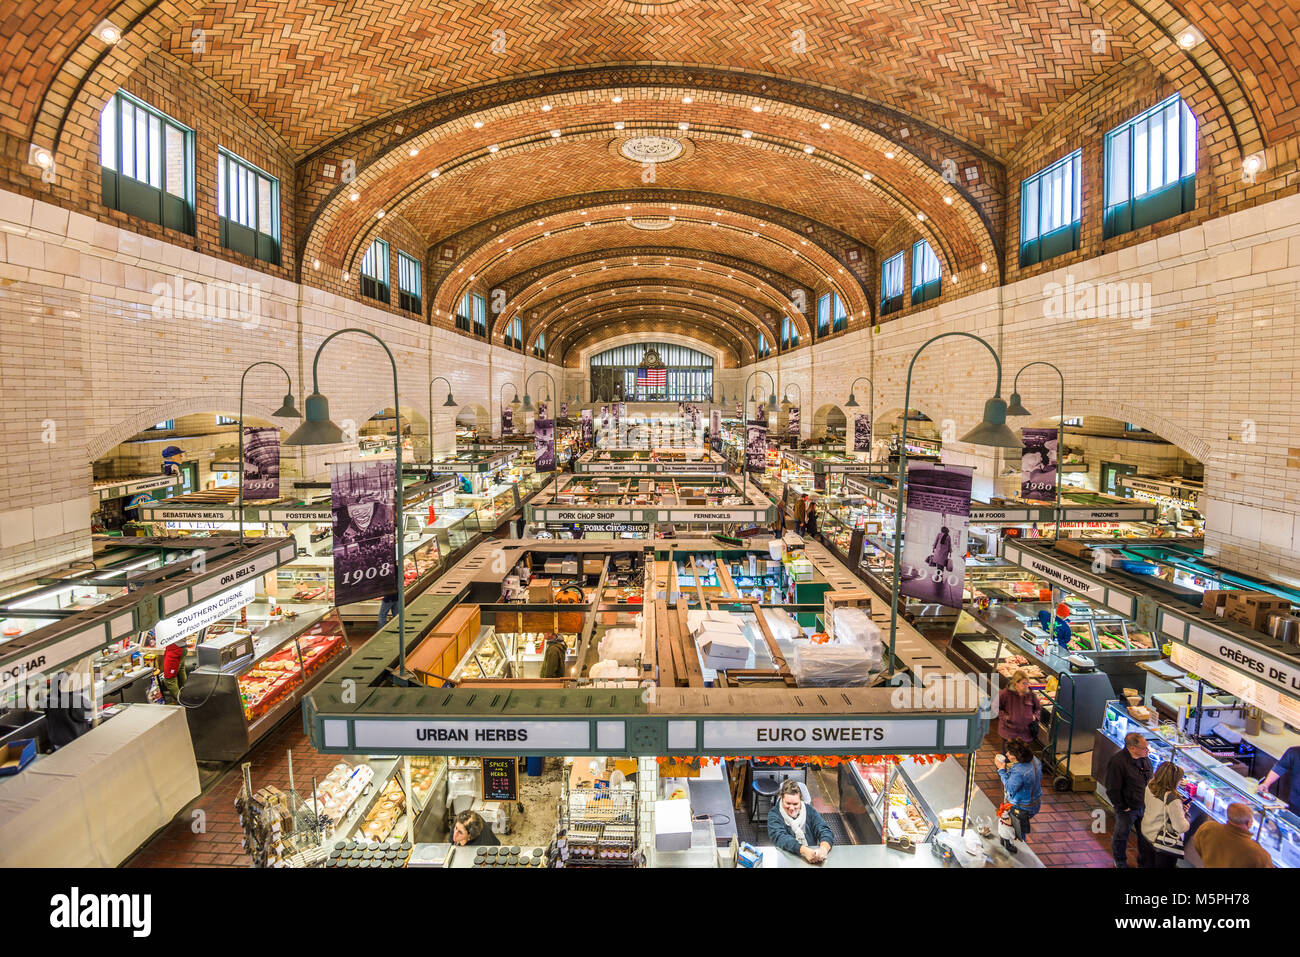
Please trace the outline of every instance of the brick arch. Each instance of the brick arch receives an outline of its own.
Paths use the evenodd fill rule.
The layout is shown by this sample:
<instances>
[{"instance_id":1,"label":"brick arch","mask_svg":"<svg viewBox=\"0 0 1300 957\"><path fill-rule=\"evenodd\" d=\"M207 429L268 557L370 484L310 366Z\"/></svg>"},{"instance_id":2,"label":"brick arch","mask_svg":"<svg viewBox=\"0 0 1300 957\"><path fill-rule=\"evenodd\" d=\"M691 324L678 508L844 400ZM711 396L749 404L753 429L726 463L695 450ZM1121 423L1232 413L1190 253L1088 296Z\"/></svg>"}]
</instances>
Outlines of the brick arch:
<instances>
[{"instance_id":1,"label":"brick arch","mask_svg":"<svg viewBox=\"0 0 1300 957\"><path fill-rule=\"evenodd\" d=\"M179 397L163 401L125 417L94 435L86 443L86 453L92 462L102 457L122 442L133 437L158 422L190 415L228 410L233 414L239 409L239 392L222 391L198 396ZM270 414L279 407L279 402L265 403L244 395L244 418L254 418L292 430L297 420L276 420Z\"/></svg>"},{"instance_id":2,"label":"brick arch","mask_svg":"<svg viewBox=\"0 0 1300 957\"><path fill-rule=\"evenodd\" d=\"M628 321L621 318L617 319L606 318L575 331L573 342L568 344L558 357L565 368L574 369L572 358L575 349L580 356L597 347L604 348L610 342L621 336L628 336L627 341L642 341L664 337L670 342L674 336L693 342L705 342L710 345L712 354L721 359L723 367L735 369L753 358L752 346L724 330L714 327L711 323L677 324L676 328L662 319L653 317ZM618 331L614 337L606 334L610 328Z\"/></svg>"},{"instance_id":3,"label":"brick arch","mask_svg":"<svg viewBox=\"0 0 1300 957\"><path fill-rule=\"evenodd\" d=\"M1189 429L1172 421L1169 417L1138 406L1132 402L1094 398L1074 401L1067 392L1065 411L1067 417L1088 416L1104 417L1119 422L1129 422L1142 427L1182 450L1203 464L1208 464L1211 454L1210 442Z\"/></svg>"}]
</instances>

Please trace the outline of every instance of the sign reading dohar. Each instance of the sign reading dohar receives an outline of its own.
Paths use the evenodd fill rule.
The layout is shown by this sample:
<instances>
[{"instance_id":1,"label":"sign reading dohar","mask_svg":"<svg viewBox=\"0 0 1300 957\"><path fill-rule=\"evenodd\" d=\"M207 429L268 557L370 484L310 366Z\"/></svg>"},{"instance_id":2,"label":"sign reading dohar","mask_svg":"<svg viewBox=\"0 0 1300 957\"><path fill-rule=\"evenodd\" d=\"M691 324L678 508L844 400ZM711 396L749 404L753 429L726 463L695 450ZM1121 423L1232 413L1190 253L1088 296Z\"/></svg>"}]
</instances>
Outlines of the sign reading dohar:
<instances>
[{"instance_id":1,"label":"sign reading dohar","mask_svg":"<svg viewBox=\"0 0 1300 957\"><path fill-rule=\"evenodd\" d=\"M544 751L575 750L585 752L591 748L590 722L586 721L454 721L419 720L357 720L353 723L356 748L415 750L429 752L475 755L486 752L520 753L523 747Z\"/></svg>"},{"instance_id":2,"label":"sign reading dohar","mask_svg":"<svg viewBox=\"0 0 1300 957\"><path fill-rule=\"evenodd\" d=\"M926 748L939 746L937 720L864 720L827 718L812 720L704 720L703 749L708 750L764 750L798 748L794 753L855 753L854 749Z\"/></svg>"}]
</instances>

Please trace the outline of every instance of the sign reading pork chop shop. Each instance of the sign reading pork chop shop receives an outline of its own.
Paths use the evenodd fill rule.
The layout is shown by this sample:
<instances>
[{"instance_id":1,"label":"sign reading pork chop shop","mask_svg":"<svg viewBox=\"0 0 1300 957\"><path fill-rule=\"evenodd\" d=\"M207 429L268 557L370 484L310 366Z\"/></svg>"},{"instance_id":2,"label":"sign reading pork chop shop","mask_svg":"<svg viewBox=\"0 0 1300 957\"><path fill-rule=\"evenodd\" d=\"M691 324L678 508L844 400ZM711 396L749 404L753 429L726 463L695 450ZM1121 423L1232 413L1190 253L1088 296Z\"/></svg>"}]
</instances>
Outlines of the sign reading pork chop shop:
<instances>
[{"instance_id":1,"label":"sign reading pork chop shop","mask_svg":"<svg viewBox=\"0 0 1300 957\"><path fill-rule=\"evenodd\" d=\"M734 749L744 754L748 750L799 749L788 753L837 752L854 754L854 748L875 750L893 748L905 749L938 747L938 720L862 720L829 718L822 720L704 720L703 749L709 751Z\"/></svg>"},{"instance_id":2,"label":"sign reading pork chop shop","mask_svg":"<svg viewBox=\"0 0 1300 957\"><path fill-rule=\"evenodd\" d=\"M426 752L476 755L485 752L534 753L520 749L531 748L540 751L560 751L568 749L583 752L591 748L590 724L586 721L446 721L424 720L358 720L353 723L356 748L415 750Z\"/></svg>"}]
</instances>

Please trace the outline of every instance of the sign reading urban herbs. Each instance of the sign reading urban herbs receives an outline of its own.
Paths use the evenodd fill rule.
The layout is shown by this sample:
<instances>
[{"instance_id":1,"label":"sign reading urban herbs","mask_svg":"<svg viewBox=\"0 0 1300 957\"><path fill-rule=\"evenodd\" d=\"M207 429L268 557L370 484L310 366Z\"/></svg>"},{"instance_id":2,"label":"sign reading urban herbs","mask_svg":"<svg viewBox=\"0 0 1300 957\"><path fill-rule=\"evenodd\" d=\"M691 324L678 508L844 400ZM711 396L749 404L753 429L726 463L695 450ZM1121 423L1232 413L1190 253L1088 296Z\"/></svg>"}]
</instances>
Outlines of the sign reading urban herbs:
<instances>
[{"instance_id":1,"label":"sign reading urban herbs","mask_svg":"<svg viewBox=\"0 0 1300 957\"><path fill-rule=\"evenodd\" d=\"M797 443L800 434L801 422L801 411L799 406L792 406L789 411L788 418L788 434L792 442Z\"/></svg>"},{"instance_id":2,"label":"sign reading urban herbs","mask_svg":"<svg viewBox=\"0 0 1300 957\"><path fill-rule=\"evenodd\" d=\"M397 591L395 499L395 462L391 460L374 460L367 462L334 463L331 467L331 484L333 519L333 554L335 569L335 605L343 605L392 594Z\"/></svg>"},{"instance_id":3,"label":"sign reading urban herbs","mask_svg":"<svg viewBox=\"0 0 1300 957\"><path fill-rule=\"evenodd\" d=\"M869 452L871 448L871 435L872 423L870 414L856 414L854 420L853 452Z\"/></svg>"},{"instance_id":4,"label":"sign reading urban herbs","mask_svg":"<svg viewBox=\"0 0 1300 957\"><path fill-rule=\"evenodd\" d=\"M280 498L280 436L278 427L243 428L243 450L241 484L243 499L248 500L267 500Z\"/></svg>"},{"instance_id":5,"label":"sign reading urban herbs","mask_svg":"<svg viewBox=\"0 0 1300 957\"><path fill-rule=\"evenodd\" d=\"M1057 480L1058 431L1054 428L1025 428L1021 430L1022 444L1022 498L1029 501L1053 502L1056 496Z\"/></svg>"},{"instance_id":6,"label":"sign reading urban herbs","mask_svg":"<svg viewBox=\"0 0 1300 957\"><path fill-rule=\"evenodd\" d=\"M748 422L746 428L745 467L746 472L753 474L760 474L764 472L766 465L768 448L767 443L767 421L765 417L761 416Z\"/></svg>"},{"instance_id":7,"label":"sign reading urban herbs","mask_svg":"<svg viewBox=\"0 0 1300 957\"><path fill-rule=\"evenodd\" d=\"M554 472L556 467L555 444L555 421L547 417L547 404L541 401L538 405L537 413L534 423L534 468L536 472Z\"/></svg>"},{"instance_id":8,"label":"sign reading urban herbs","mask_svg":"<svg viewBox=\"0 0 1300 957\"><path fill-rule=\"evenodd\" d=\"M902 558L901 595L960 609L962 603L973 474L973 469L917 463L907 471L905 538Z\"/></svg>"}]
</instances>

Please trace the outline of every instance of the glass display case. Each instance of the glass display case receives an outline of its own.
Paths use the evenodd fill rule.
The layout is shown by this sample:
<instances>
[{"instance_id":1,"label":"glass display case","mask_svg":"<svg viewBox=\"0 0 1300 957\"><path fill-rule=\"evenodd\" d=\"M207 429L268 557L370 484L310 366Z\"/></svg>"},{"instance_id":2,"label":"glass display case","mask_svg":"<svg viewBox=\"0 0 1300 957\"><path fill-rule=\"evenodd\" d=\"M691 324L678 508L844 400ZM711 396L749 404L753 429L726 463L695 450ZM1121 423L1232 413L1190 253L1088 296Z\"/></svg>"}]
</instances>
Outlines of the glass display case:
<instances>
[{"instance_id":1,"label":"glass display case","mask_svg":"<svg viewBox=\"0 0 1300 957\"><path fill-rule=\"evenodd\" d=\"M886 788L891 769L887 764L864 764L860 762L852 762L851 769L861 786L869 806L879 811Z\"/></svg>"},{"instance_id":2,"label":"glass display case","mask_svg":"<svg viewBox=\"0 0 1300 957\"><path fill-rule=\"evenodd\" d=\"M883 818L882 836L888 839L897 840L905 837L914 844L919 844L929 839L937 828L937 821L931 817L928 809L917 793L911 782L895 767L891 773L881 810Z\"/></svg>"},{"instance_id":3,"label":"glass display case","mask_svg":"<svg viewBox=\"0 0 1300 957\"><path fill-rule=\"evenodd\" d=\"M455 681L478 678L506 678L516 675L515 662L518 636L514 634L497 634L494 628L486 628L459 663L450 677Z\"/></svg>"}]
</instances>

